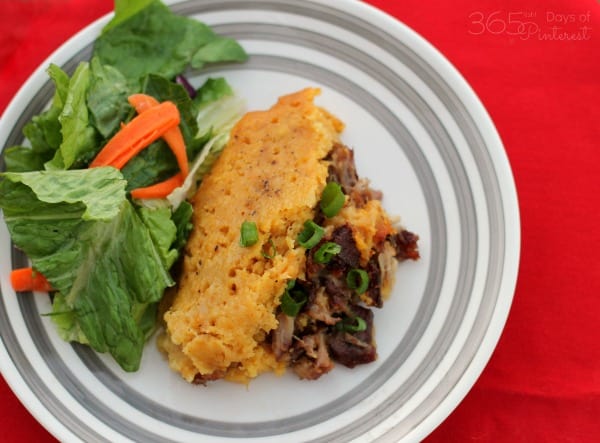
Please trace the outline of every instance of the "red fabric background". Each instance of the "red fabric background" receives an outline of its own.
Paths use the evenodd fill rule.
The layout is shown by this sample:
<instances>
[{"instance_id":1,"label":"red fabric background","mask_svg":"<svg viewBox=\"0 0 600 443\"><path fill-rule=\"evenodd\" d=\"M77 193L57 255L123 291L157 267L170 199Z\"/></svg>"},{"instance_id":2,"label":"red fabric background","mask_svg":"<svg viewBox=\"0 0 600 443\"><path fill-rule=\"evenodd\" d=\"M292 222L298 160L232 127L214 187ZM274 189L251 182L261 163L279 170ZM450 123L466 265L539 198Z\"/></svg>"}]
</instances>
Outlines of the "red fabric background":
<instances>
[{"instance_id":1,"label":"red fabric background","mask_svg":"<svg viewBox=\"0 0 600 443\"><path fill-rule=\"evenodd\" d=\"M600 3L596 0L498 0L476 1L367 0L422 34L456 66L480 97L497 126L512 165L520 201L522 224L522 259L514 302L503 336L485 371L462 403L428 438L427 442L600 442L600 259L597 253L600 248L600 178ZM0 0L0 113L24 80L63 40L113 8L110 0ZM33 419L0 378L0 428L3 442L53 441L52 437ZM538 32L520 35L516 20L534 22ZM566 16L568 23L557 21Z\"/></svg>"}]
</instances>

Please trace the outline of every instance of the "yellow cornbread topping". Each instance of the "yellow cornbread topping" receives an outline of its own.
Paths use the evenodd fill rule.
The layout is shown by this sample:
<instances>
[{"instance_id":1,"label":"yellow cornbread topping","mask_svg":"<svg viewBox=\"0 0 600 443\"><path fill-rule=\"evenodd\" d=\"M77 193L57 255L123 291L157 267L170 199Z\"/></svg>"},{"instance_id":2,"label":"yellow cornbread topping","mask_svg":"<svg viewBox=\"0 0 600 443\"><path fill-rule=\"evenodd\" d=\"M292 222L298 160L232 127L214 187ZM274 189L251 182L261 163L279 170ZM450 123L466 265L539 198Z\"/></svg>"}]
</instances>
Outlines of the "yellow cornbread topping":
<instances>
[{"instance_id":1,"label":"yellow cornbread topping","mask_svg":"<svg viewBox=\"0 0 600 443\"><path fill-rule=\"evenodd\" d=\"M203 180L192 202L194 208L193 223L194 227L186 246L182 272L171 305L164 314L165 333L159 339L159 347L167 355L170 366L190 382L199 374L244 382L265 371L283 372L284 367L263 344L269 332L277 327L275 312L288 279L300 277L305 267L305 249L297 245L296 238L306 220L312 220L328 175L328 164L324 159L337 141L343 126L341 122L313 103L319 89L306 89L283 97L270 110L251 112L245 115L232 130L229 142L210 172ZM244 221L256 222L260 240L248 248L239 244L240 228Z\"/></svg>"}]
</instances>

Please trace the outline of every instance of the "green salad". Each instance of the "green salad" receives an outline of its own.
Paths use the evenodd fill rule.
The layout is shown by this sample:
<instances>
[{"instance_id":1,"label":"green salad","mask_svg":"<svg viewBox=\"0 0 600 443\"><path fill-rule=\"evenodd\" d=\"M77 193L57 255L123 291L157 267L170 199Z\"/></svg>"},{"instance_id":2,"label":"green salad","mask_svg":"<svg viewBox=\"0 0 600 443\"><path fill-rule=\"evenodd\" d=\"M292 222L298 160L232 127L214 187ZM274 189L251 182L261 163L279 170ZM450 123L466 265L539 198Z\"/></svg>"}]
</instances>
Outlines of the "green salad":
<instances>
[{"instance_id":1,"label":"green salad","mask_svg":"<svg viewBox=\"0 0 600 443\"><path fill-rule=\"evenodd\" d=\"M54 64L47 71L55 86L55 93L48 108L25 125L23 133L27 143L6 149L3 154L6 171L0 174L0 204L13 244L25 253L31 262L31 269L45 278L51 287L52 310L49 314L63 340L83 343L102 353L108 352L125 371L136 371L139 367L144 345L157 325L157 306L166 288L174 285L171 269L177 259L191 229L192 207L186 200L225 144L231 127L244 111L244 105L223 78L210 78L198 90L191 87L183 75L189 69L197 70L214 62L243 62L248 56L235 40L218 35L208 26L195 20L174 14L159 0L115 0L115 16L104 28L95 42L91 59L80 63L71 75ZM106 165L91 167L94 159L143 113L127 100L134 94L150 97L158 103L171 102L176 106L178 117L177 129L189 164L188 174L182 177L180 160L164 137L155 137L121 167ZM150 198L133 198L132 191L167 181L179 174L180 180L168 195Z\"/></svg>"}]
</instances>

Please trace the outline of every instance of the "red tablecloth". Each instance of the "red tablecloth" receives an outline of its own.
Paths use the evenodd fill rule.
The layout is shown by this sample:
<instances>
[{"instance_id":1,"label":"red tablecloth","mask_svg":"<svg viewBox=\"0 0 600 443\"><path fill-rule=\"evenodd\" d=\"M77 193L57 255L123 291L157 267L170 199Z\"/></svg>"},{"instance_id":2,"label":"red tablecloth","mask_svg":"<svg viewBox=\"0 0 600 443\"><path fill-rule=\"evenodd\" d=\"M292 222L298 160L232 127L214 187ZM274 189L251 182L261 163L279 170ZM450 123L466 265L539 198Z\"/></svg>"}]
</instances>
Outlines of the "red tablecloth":
<instances>
[{"instance_id":1,"label":"red tablecloth","mask_svg":"<svg viewBox=\"0 0 600 443\"><path fill-rule=\"evenodd\" d=\"M596 0L573 0L475 1L367 0L410 26L437 47L465 76L487 108L503 140L513 168L520 201L522 224L522 260L514 303L503 336L486 369L470 393L446 421L428 438L427 442L600 442L600 177L600 3ZM8 0L0 2L0 112L4 111L11 97L36 67L68 37L113 8L110 0ZM52 441L52 437L33 419L0 378L0 438L5 442ZM518 22L532 22L538 26L523 29Z\"/></svg>"}]
</instances>

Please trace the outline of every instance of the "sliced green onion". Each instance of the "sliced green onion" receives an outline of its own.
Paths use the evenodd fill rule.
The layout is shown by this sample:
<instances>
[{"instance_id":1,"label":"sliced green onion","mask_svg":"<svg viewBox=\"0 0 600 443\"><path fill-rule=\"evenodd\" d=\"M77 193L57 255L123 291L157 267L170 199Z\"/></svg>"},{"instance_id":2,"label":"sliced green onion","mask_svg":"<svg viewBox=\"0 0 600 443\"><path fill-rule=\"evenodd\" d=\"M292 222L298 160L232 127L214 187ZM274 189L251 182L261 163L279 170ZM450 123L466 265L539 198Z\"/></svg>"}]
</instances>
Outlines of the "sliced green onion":
<instances>
[{"instance_id":1,"label":"sliced green onion","mask_svg":"<svg viewBox=\"0 0 600 443\"><path fill-rule=\"evenodd\" d=\"M349 288L355 290L358 294L362 294L367 290L369 283L369 279L368 275L366 271L361 269L353 269L348 272L346 278L346 282Z\"/></svg>"},{"instance_id":2,"label":"sliced green onion","mask_svg":"<svg viewBox=\"0 0 600 443\"><path fill-rule=\"evenodd\" d=\"M298 234L297 239L298 243L303 247L309 249L313 247L319 243L325 232L323 228L315 223L311 220L304 221L304 229Z\"/></svg>"},{"instance_id":3,"label":"sliced green onion","mask_svg":"<svg viewBox=\"0 0 600 443\"><path fill-rule=\"evenodd\" d=\"M320 204L321 210L325 216L329 218L333 217L339 213L343 206L345 202L345 197L341 187L338 183L334 182L329 182L325 187L322 193Z\"/></svg>"},{"instance_id":4,"label":"sliced green onion","mask_svg":"<svg viewBox=\"0 0 600 443\"><path fill-rule=\"evenodd\" d=\"M262 256L268 259L272 259L276 256L277 252L275 245L271 237L268 241L268 246L265 248L263 245L263 249L261 252Z\"/></svg>"},{"instance_id":5,"label":"sliced green onion","mask_svg":"<svg viewBox=\"0 0 600 443\"><path fill-rule=\"evenodd\" d=\"M296 283L296 279L289 279L286 285L286 290L290 290L294 287Z\"/></svg>"},{"instance_id":6,"label":"sliced green onion","mask_svg":"<svg viewBox=\"0 0 600 443\"><path fill-rule=\"evenodd\" d=\"M248 247L254 245L258 240L258 230L255 222L244 221L241 226L240 233L240 245L244 247Z\"/></svg>"},{"instance_id":7,"label":"sliced green onion","mask_svg":"<svg viewBox=\"0 0 600 443\"><path fill-rule=\"evenodd\" d=\"M334 242L326 242L315 252L314 257L314 261L321 264L329 263L334 256L340 253L342 249L340 245Z\"/></svg>"},{"instance_id":8,"label":"sliced green onion","mask_svg":"<svg viewBox=\"0 0 600 443\"><path fill-rule=\"evenodd\" d=\"M357 332L366 331L367 327L366 321L362 318L358 316L351 318L347 317L336 323L336 329L348 332Z\"/></svg>"},{"instance_id":9,"label":"sliced green onion","mask_svg":"<svg viewBox=\"0 0 600 443\"><path fill-rule=\"evenodd\" d=\"M281 309L284 314L291 317L296 317L307 300L307 296L305 292L300 289L295 289L295 280L290 280L287 285L285 290L281 298Z\"/></svg>"}]
</instances>

